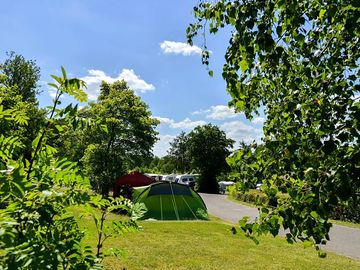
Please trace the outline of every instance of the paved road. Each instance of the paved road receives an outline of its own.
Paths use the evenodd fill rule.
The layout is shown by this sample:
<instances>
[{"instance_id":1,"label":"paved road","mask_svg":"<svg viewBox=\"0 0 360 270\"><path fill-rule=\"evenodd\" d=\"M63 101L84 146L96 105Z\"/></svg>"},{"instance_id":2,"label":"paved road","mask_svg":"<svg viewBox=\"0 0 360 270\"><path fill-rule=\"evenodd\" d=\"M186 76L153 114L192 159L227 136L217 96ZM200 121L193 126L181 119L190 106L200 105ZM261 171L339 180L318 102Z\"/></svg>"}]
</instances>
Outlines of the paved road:
<instances>
[{"instance_id":1,"label":"paved road","mask_svg":"<svg viewBox=\"0 0 360 270\"><path fill-rule=\"evenodd\" d=\"M200 194L207 206L209 213L222 219L236 224L243 216L249 216L252 221L258 216L258 209L242 205L228 200L226 195L206 194L202 193ZM352 228L334 224L330 231L330 240L324 248L325 249L351 258L360 260L360 229Z\"/></svg>"}]
</instances>

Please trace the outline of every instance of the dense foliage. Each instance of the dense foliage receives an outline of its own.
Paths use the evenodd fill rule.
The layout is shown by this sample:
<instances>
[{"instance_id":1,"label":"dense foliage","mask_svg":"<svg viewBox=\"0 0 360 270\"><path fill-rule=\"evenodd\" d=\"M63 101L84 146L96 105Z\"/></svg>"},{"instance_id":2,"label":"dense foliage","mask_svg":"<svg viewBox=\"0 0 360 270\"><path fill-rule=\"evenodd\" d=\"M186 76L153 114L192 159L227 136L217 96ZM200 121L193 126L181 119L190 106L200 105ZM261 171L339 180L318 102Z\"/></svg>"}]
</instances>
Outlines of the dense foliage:
<instances>
[{"instance_id":1,"label":"dense foliage","mask_svg":"<svg viewBox=\"0 0 360 270\"><path fill-rule=\"evenodd\" d=\"M248 144L241 142L238 150L234 151L231 156L226 159L232 171L229 174L229 179L237 181L238 179L242 179L238 183L239 189L243 190L249 188L255 188L257 184L262 184L264 176L263 170L264 168L261 163L262 160L265 159L263 155L264 145L255 143ZM272 157L268 157L268 159Z\"/></svg>"},{"instance_id":2,"label":"dense foliage","mask_svg":"<svg viewBox=\"0 0 360 270\"><path fill-rule=\"evenodd\" d=\"M114 180L117 177L125 174L151 155L151 149L156 140L156 133L155 128L158 121L152 117L147 105L128 87L125 81L117 82L111 84L103 82L100 89L100 94L97 102L91 103L87 107L82 110L82 114L104 128L93 128L82 135L86 138L79 142L84 143L86 148L82 160L85 169L94 189L102 194L106 195L112 187Z\"/></svg>"},{"instance_id":3,"label":"dense foliage","mask_svg":"<svg viewBox=\"0 0 360 270\"><path fill-rule=\"evenodd\" d=\"M226 158L230 155L230 149L232 148L234 141L227 138L225 132L221 130L216 126L209 124L194 128L188 135L187 148L188 154L191 159L191 163L194 168L198 169L200 173L200 177L197 184L198 192L218 193L219 189L216 177L229 168L226 162Z\"/></svg>"},{"instance_id":4,"label":"dense foliage","mask_svg":"<svg viewBox=\"0 0 360 270\"><path fill-rule=\"evenodd\" d=\"M141 216L145 209L140 205L134 205L121 199L111 200L106 200L99 195L94 195L90 189L89 180L80 171L77 164L57 155L57 149L50 145L53 129L61 131L71 123L77 125L77 106L69 105L61 110L57 107L61 96L65 93L70 95L82 102L86 101L86 95L81 88L85 86L82 81L75 78L68 79L64 69L62 67L62 77L52 76L55 82L48 84L57 90L53 106L49 107L48 118L31 144L29 157L24 156L25 146L17 135L0 134L0 269L99 269L103 258L108 255L119 255L122 251L114 249L103 252L103 244L110 232L120 234L126 231L137 229L137 225L134 221L137 217ZM84 233L79 227L68 206L79 204L87 207L98 229L98 236L97 254L93 254L92 247L81 244ZM29 120L28 111L14 104L6 109L1 98L0 103L0 122L8 125L15 124L22 127L26 125ZM106 216L109 212L121 209L132 213L132 219L112 222L110 226L105 224ZM6 76L2 75L0 79L0 93L13 95L12 86L7 85ZM92 207L97 207L101 209L101 218L92 212Z\"/></svg>"},{"instance_id":5,"label":"dense foliage","mask_svg":"<svg viewBox=\"0 0 360 270\"><path fill-rule=\"evenodd\" d=\"M7 58L1 66L2 72L6 75L5 80L6 85L11 88L15 88L17 93L22 97L22 101L27 101L37 103L36 96L39 93L38 88L38 82L40 78L40 69L33 60L27 60L21 55L11 52L7 54Z\"/></svg>"},{"instance_id":6,"label":"dense foliage","mask_svg":"<svg viewBox=\"0 0 360 270\"><path fill-rule=\"evenodd\" d=\"M39 109L36 95L38 92L38 86L37 84L40 77L40 69L33 60L27 60L21 55L12 52L7 54L7 58L2 65L0 63L0 73L4 75L4 83L7 87L0 88L0 95L1 103L4 109L15 109L19 111L24 111L28 117L27 124L25 125L19 125L11 121L0 121L0 133L6 136L17 136L18 138L24 146L22 152L25 159L29 159L31 154L31 143L37 135L41 126L45 124L45 110Z\"/></svg>"},{"instance_id":7,"label":"dense foliage","mask_svg":"<svg viewBox=\"0 0 360 270\"><path fill-rule=\"evenodd\" d=\"M143 166L136 168L137 171L145 173L152 173L165 174L163 175L169 174L182 173L185 171L181 171L177 170L176 162L173 156L167 155L165 156L160 158L160 157L155 156L148 159L144 162Z\"/></svg>"},{"instance_id":8,"label":"dense foliage","mask_svg":"<svg viewBox=\"0 0 360 270\"><path fill-rule=\"evenodd\" d=\"M58 84L52 84L58 91L48 120L32 143L31 157L23 163L21 154L16 161L14 153L21 152L24 146L16 137L1 135L0 140L0 222L1 226L0 241L0 246L3 251L0 258L0 269L44 269L48 268L67 269L88 269L96 266L95 256L93 255L90 247L82 248L80 242L84 234L78 227L74 217L67 211L66 206L87 201L89 196L87 190L87 180L76 167L76 165L63 159L57 159L52 156L57 150L46 143L47 132L55 117L60 117L60 111L56 111L57 102L63 93L75 93L81 96L85 95L80 88L81 81L74 79L67 79L64 70L63 77L54 77ZM1 105L0 119L16 123L20 125L26 125L28 118L26 112L12 109L3 110ZM8 88L5 80L0 83L0 88Z\"/></svg>"},{"instance_id":9,"label":"dense foliage","mask_svg":"<svg viewBox=\"0 0 360 270\"><path fill-rule=\"evenodd\" d=\"M206 32L215 33L223 27L231 28L232 33L225 56L226 63L223 68L223 76L232 99L231 104L239 111L244 111L249 119L263 107L268 118L264 125L264 148L258 155L259 165L263 166L264 190L266 194L271 195L280 191L288 193L291 199L278 205L276 209L261 208L260 225L247 225L244 229L249 233L260 233L269 231L276 236L281 225L290 231L286 235L289 242L294 240L311 241L316 244L325 243L331 225L328 221L329 213L341 202L354 207L359 204L360 178L360 125L359 78L360 7L358 1L315 1L311 0L287 1L257 0L259 1L222 0L211 3L202 1L193 9L197 21L186 30L190 45L197 34ZM205 51L203 55L203 63L208 64L209 52ZM235 156L231 162L241 164L241 155Z\"/></svg>"},{"instance_id":10,"label":"dense foliage","mask_svg":"<svg viewBox=\"0 0 360 270\"><path fill-rule=\"evenodd\" d=\"M172 140L170 143L170 148L168 152L169 156L171 156L173 160L176 171L183 172L189 172L191 168L191 164L190 163L191 159L187 150L188 141L188 137L185 132L182 132Z\"/></svg>"}]
</instances>

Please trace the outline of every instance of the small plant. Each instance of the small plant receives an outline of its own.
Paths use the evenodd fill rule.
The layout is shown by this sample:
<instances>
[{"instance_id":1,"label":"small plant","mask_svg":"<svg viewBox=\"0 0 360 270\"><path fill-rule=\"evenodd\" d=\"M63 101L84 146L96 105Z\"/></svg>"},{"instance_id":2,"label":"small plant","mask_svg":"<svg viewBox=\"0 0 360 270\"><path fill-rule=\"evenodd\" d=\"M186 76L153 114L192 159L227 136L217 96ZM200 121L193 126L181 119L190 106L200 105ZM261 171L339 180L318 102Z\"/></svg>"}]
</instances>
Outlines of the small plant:
<instances>
[{"instance_id":1,"label":"small plant","mask_svg":"<svg viewBox=\"0 0 360 270\"><path fill-rule=\"evenodd\" d=\"M202 220L209 220L209 217L207 212L202 209L198 208L200 209L197 209L196 213L196 217Z\"/></svg>"},{"instance_id":2,"label":"small plant","mask_svg":"<svg viewBox=\"0 0 360 270\"><path fill-rule=\"evenodd\" d=\"M133 204L130 200L122 198L110 198L112 197L105 198L100 195L96 195L91 197L89 204L86 207L86 214L91 216L93 218L96 228L98 237L97 246L96 245L97 250L96 254L97 262L100 263L106 256L114 256L119 257L125 254L124 250L116 248L111 248L103 252L104 242L110 237L121 235L126 232L137 231L139 228L135 221L143 216L146 211L145 204ZM114 221L109 224L106 221L109 214L113 212L121 212L119 211L128 213L131 215L129 219ZM100 214L93 209L96 208L100 210Z\"/></svg>"}]
</instances>

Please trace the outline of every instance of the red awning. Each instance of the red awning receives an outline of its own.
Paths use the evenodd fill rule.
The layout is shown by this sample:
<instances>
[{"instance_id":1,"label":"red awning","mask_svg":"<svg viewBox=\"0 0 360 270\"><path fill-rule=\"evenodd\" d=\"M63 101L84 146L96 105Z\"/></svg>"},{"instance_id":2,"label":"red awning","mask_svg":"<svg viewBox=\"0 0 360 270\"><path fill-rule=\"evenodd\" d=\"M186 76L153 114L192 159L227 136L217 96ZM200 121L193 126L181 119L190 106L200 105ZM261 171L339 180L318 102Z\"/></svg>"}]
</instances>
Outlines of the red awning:
<instances>
[{"instance_id":1,"label":"red awning","mask_svg":"<svg viewBox=\"0 0 360 270\"><path fill-rule=\"evenodd\" d=\"M138 172L134 172L127 175L119 177L115 180L113 194L114 198L119 196L119 191L121 186L136 187L149 185L154 182L154 180Z\"/></svg>"}]
</instances>

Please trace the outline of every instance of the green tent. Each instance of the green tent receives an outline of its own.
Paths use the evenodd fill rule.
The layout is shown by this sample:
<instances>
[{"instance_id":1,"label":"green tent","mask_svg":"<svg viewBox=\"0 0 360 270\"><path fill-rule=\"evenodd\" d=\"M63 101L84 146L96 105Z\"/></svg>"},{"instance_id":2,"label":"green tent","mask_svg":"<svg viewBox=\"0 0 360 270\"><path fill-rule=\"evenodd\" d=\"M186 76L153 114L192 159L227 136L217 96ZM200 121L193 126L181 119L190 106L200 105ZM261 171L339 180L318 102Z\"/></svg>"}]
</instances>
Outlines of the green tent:
<instances>
[{"instance_id":1,"label":"green tent","mask_svg":"<svg viewBox=\"0 0 360 270\"><path fill-rule=\"evenodd\" d=\"M133 199L134 203L139 202L144 203L148 210L142 219L172 220L207 219L207 211L206 206L199 194L187 186L170 182L158 182L160 183L155 183L149 186L134 188L133 195Z\"/></svg>"}]
</instances>

